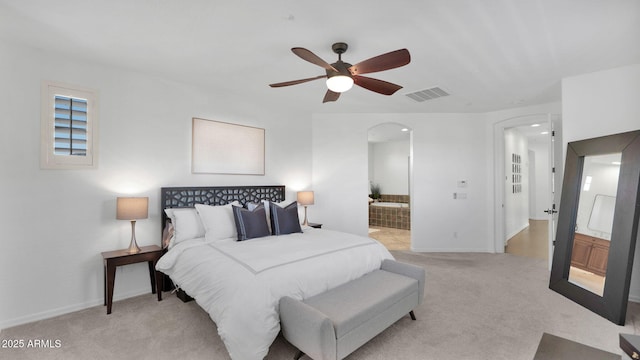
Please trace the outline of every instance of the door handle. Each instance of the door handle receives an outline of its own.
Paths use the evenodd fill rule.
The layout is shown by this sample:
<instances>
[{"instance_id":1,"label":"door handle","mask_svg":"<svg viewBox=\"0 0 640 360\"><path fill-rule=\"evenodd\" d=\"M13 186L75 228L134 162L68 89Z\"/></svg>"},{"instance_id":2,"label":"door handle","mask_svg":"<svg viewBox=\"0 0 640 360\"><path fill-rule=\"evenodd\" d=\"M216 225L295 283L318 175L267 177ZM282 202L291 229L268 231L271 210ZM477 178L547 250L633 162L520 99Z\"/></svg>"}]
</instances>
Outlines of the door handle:
<instances>
[{"instance_id":1,"label":"door handle","mask_svg":"<svg viewBox=\"0 0 640 360\"><path fill-rule=\"evenodd\" d=\"M543 211L548 214L554 214L558 212L559 211L557 211L553 209L548 209Z\"/></svg>"}]
</instances>

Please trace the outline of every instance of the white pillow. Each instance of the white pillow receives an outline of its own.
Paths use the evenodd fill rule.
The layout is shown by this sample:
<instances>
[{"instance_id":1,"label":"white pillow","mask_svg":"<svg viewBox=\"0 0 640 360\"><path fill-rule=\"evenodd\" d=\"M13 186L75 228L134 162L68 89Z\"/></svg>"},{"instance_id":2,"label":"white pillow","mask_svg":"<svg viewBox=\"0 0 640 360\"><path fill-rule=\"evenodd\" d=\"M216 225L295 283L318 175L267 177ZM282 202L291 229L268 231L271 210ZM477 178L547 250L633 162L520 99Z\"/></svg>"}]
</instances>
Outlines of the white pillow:
<instances>
[{"instance_id":1,"label":"white pillow","mask_svg":"<svg viewBox=\"0 0 640 360\"><path fill-rule=\"evenodd\" d=\"M193 208L166 208L165 212L172 222L174 230L174 234L170 242L169 247L171 247L180 242L191 239L202 238L205 236L205 230L196 210Z\"/></svg>"},{"instance_id":2,"label":"white pillow","mask_svg":"<svg viewBox=\"0 0 640 360\"><path fill-rule=\"evenodd\" d=\"M237 200L233 202L225 205L217 206L213 206L200 204L196 204L195 206L206 233L207 240L219 240L231 238L237 238L237 232L234 219L232 205L241 206Z\"/></svg>"}]
</instances>

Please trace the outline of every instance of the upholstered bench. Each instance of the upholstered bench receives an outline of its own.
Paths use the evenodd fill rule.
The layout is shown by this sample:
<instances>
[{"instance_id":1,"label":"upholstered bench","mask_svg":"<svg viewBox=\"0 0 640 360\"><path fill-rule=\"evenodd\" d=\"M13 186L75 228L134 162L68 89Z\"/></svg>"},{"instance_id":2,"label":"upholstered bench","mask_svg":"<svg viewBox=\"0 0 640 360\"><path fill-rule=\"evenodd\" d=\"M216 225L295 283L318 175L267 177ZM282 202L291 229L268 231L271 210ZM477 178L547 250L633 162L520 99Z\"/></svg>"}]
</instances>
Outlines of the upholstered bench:
<instances>
[{"instance_id":1,"label":"upholstered bench","mask_svg":"<svg viewBox=\"0 0 640 360\"><path fill-rule=\"evenodd\" d=\"M288 297L283 297L279 303L282 334L290 343L299 349L296 360L305 354L316 360L338 360L344 358L401 318L408 314L415 320L413 309L421 303L424 293L425 271L420 267L385 259L380 269L328 291L301 301Z\"/></svg>"}]
</instances>

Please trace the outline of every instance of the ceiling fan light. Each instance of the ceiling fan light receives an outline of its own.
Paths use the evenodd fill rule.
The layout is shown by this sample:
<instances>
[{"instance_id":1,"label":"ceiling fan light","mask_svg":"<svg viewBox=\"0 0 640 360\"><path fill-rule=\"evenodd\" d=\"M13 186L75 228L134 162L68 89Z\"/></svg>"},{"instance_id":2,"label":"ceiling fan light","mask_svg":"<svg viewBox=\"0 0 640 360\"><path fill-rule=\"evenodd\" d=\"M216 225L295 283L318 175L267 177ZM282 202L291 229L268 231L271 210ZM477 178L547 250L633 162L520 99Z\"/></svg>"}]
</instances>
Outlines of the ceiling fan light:
<instances>
[{"instance_id":1,"label":"ceiling fan light","mask_svg":"<svg viewBox=\"0 0 640 360\"><path fill-rule=\"evenodd\" d=\"M344 75L337 75L335 76L329 77L326 81L327 86L330 90L334 92L341 93L347 91L352 88L354 82L352 78L348 76Z\"/></svg>"}]
</instances>

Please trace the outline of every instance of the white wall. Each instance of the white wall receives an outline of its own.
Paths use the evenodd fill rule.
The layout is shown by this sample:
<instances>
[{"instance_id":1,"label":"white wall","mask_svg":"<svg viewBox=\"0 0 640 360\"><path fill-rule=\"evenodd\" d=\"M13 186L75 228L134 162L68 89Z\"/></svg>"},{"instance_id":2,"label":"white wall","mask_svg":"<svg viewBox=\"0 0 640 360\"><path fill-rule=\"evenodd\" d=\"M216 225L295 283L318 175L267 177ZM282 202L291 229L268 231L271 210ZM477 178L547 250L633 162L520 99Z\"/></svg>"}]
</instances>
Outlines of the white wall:
<instances>
[{"instance_id":1,"label":"white wall","mask_svg":"<svg viewBox=\"0 0 640 360\"><path fill-rule=\"evenodd\" d=\"M373 143L369 145L369 150L370 165L373 169L369 168L370 175L370 181L375 184L379 184L381 188L381 194L396 195L409 195L409 157L410 143L407 139L400 141L390 141Z\"/></svg>"},{"instance_id":2,"label":"white wall","mask_svg":"<svg viewBox=\"0 0 640 360\"><path fill-rule=\"evenodd\" d=\"M534 151L529 148L528 153L529 164L530 164L528 173L529 187L528 195L529 201L528 212L529 210L529 218L533 218L530 215L535 214L536 200L536 188L535 190L536 184L536 169L535 165L536 161L536 155Z\"/></svg>"},{"instance_id":3,"label":"white wall","mask_svg":"<svg viewBox=\"0 0 640 360\"><path fill-rule=\"evenodd\" d=\"M494 228L496 214L502 214L502 202L496 203L497 182L502 180L504 174L499 174L499 169L504 167L501 159L499 166L495 161L495 143L504 143L496 138L495 126L515 119L560 112L560 102L478 114L314 114L312 127L313 145L313 187L316 194L316 203L314 207L314 218L329 228L367 236L368 222L367 199L369 171L367 133L369 128L387 122L391 118L413 129L413 176L411 180L412 218L412 251L457 251L504 252L504 231ZM466 193L467 200L453 200L453 193ZM458 180L467 180L467 188L457 188ZM500 139L504 137L501 129ZM518 126L517 121L511 126Z\"/></svg>"},{"instance_id":4,"label":"white wall","mask_svg":"<svg viewBox=\"0 0 640 360\"><path fill-rule=\"evenodd\" d=\"M505 130L504 134L505 138L505 152L504 167L506 172L505 181L505 195L504 199L506 236L505 241L511 238L524 229L529 225L529 170L528 145L527 138L519 131L515 128ZM512 160L512 154L519 155L521 160L519 164L521 177L520 182L522 188L520 192L514 193L512 187L513 183L512 174L513 176L512 166L514 163Z\"/></svg>"},{"instance_id":5,"label":"white wall","mask_svg":"<svg viewBox=\"0 0 640 360\"><path fill-rule=\"evenodd\" d=\"M371 193L371 184L375 182L373 180L374 178L374 170L375 166L373 152L374 154L374 143L370 142L368 144L368 169L369 189L369 193Z\"/></svg>"},{"instance_id":6,"label":"white wall","mask_svg":"<svg viewBox=\"0 0 640 360\"><path fill-rule=\"evenodd\" d=\"M287 184L288 197L295 196L295 191L311 187L310 120L308 114L288 114L279 110L259 108L247 104L246 100L220 92L213 93L162 78L88 62L71 60L60 54L49 53L0 41L0 105L3 130L0 134L1 183L4 191L0 214L3 238L0 256L0 328L48 317L103 303L102 252L126 247L130 239L130 223L115 220L115 199L122 194L149 196L149 219L137 221L136 234L139 245L160 244L159 188L163 186L206 185ZM40 170L39 165L40 127L40 88L42 80L58 81L95 89L99 92L100 140L98 170ZM266 128L266 176L196 175L190 174L191 117L198 117ZM118 268L114 299L150 292L146 263Z\"/></svg>"},{"instance_id":7,"label":"white wall","mask_svg":"<svg viewBox=\"0 0 640 360\"><path fill-rule=\"evenodd\" d=\"M569 142L584 139L640 129L640 103L637 98L640 91L640 64L628 66L563 79L562 84L563 135L565 144Z\"/></svg>"},{"instance_id":8,"label":"white wall","mask_svg":"<svg viewBox=\"0 0 640 360\"><path fill-rule=\"evenodd\" d=\"M313 216L329 228L367 236L368 227L367 196L368 182L367 155L368 151L367 134L369 128L385 122L390 118L413 129L413 143L412 216L412 249L416 251L494 251L486 236L489 225L486 207L490 194L486 192L488 173L493 170L486 167L486 155L483 151L488 145L486 126L481 115L473 114L314 114L313 119L313 181L316 200ZM468 195L466 200L453 200L453 192L463 192ZM467 180L468 186L462 189L457 187L458 180Z\"/></svg>"},{"instance_id":9,"label":"white wall","mask_svg":"<svg viewBox=\"0 0 640 360\"><path fill-rule=\"evenodd\" d=\"M563 79L562 84L563 132L565 147L568 142L640 129L640 103L637 98L640 93L640 64L627 66ZM630 289L630 299L640 302L640 246L636 246L636 250Z\"/></svg>"},{"instance_id":10,"label":"white wall","mask_svg":"<svg viewBox=\"0 0 640 360\"><path fill-rule=\"evenodd\" d=\"M528 143L529 151L535 154L534 159L529 158L530 164L530 169L533 168L535 187L531 192L530 202L531 202L529 218L536 220L547 220L548 216L544 211L551 207L549 183L550 170L549 161L549 145L548 141L530 141Z\"/></svg>"}]
</instances>

